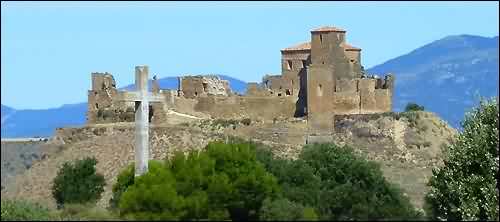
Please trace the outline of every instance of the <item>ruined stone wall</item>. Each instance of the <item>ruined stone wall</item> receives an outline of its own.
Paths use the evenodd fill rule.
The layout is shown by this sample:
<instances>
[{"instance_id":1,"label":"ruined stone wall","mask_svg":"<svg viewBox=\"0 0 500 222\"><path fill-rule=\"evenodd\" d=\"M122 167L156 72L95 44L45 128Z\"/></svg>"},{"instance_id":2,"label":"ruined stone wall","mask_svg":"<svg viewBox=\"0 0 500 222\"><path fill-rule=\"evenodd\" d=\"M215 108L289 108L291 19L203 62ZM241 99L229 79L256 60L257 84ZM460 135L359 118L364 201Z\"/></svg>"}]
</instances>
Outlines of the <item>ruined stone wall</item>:
<instances>
[{"instance_id":1,"label":"ruined stone wall","mask_svg":"<svg viewBox=\"0 0 500 222\"><path fill-rule=\"evenodd\" d=\"M313 64L308 68L307 85L307 101L308 123L310 131L331 131L333 128L332 112L333 106L333 95L335 83L333 77L333 67L319 64Z\"/></svg>"},{"instance_id":2,"label":"ruined stone wall","mask_svg":"<svg viewBox=\"0 0 500 222\"><path fill-rule=\"evenodd\" d=\"M359 84L360 100L360 111L362 114L375 113L376 111L375 89L375 85L376 81L375 79L371 79L365 78L359 80Z\"/></svg>"},{"instance_id":3,"label":"ruined stone wall","mask_svg":"<svg viewBox=\"0 0 500 222\"><path fill-rule=\"evenodd\" d=\"M230 90L228 82L226 80L222 80L217 76L185 76L180 78L180 87L182 91L184 97L189 98L202 97L210 95L227 96L231 94L231 90Z\"/></svg>"},{"instance_id":4,"label":"ruined stone wall","mask_svg":"<svg viewBox=\"0 0 500 222\"><path fill-rule=\"evenodd\" d=\"M208 97L198 98L198 102L195 106L195 111L209 114L214 118L236 119L243 118L248 118L264 120L271 120L274 118L287 118L294 117L296 98L290 97L276 97L242 96L236 96L234 97Z\"/></svg>"},{"instance_id":5,"label":"ruined stone wall","mask_svg":"<svg viewBox=\"0 0 500 222\"><path fill-rule=\"evenodd\" d=\"M261 85L257 83L253 82L251 82L247 84L247 92L246 90L245 96L269 96L271 95L269 91Z\"/></svg>"},{"instance_id":6,"label":"ruined stone wall","mask_svg":"<svg viewBox=\"0 0 500 222\"><path fill-rule=\"evenodd\" d=\"M92 73L92 90L88 90L88 100L87 123L98 123L122 121L133 121L133 110L128 107L133 106L133 103L119 102L116 99L119 93L116 87L115 81L112 75L108 73Z\"/></svg>"}]
</instances>

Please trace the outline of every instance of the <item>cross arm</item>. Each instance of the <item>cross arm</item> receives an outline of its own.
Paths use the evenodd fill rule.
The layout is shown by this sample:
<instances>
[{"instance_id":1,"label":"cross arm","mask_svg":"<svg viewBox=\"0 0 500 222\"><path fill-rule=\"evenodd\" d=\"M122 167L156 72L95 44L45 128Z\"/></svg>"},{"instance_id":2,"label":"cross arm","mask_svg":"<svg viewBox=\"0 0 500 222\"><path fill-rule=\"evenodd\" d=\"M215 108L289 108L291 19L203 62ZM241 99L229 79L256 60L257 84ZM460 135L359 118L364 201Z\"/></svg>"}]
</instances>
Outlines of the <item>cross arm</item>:
<instances>
[{"instance_id":1,"label":"cross arm","mask_svg":"<svg viewBox=\"0 0 500 222\"><path fill-rule=\"evenodd\" d=\"M158 102L165 101L165 97L163 95L153 94L149 92L145 95L141 94L143 93L135 92L130 92L125 91L121 92L118 92L118 93L117 97L119 101L130 101L128 102L136 101L142 101L146 100L150 102Z\"/></svg>"}]
</instances>

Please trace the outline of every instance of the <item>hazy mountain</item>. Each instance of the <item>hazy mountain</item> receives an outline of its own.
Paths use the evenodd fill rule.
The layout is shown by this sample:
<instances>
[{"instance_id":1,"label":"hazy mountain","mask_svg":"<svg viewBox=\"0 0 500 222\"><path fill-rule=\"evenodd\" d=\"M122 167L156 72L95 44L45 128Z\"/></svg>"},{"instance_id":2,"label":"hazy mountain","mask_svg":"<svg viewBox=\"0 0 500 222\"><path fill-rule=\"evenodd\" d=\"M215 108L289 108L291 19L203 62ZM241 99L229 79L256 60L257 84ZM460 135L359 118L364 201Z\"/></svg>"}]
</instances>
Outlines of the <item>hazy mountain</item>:
<instances>
[{"instance_id":1,"label":"hazy mountain","mask_svg":"<svg viewBox=\"0 0 500 222\"><path fill-rule=\"evenodd\" d=\"M86 119L87 103L72 104L64 105L60 107L41 110L16 110L7 106L1 105L1 137L30 137L37 136L46 137L54 134L56 128L67 126L77 126L85 124ZM221 79L228 80L231 88L242 95L246 89L246 83L240 80L228 76L220 75ZM165 89L177 89L178 85L178 81L177 77L167 77L158 79L160 88ZM133 84L131 84L119 89L126 90L132 90L135 88Z\"/></svg>"},{"instance_id":2,"label":"hazy mountain","mask_svg":"<svg viewBox=\"0 0 500 222\"><path fill-rule=\"evenodd\" d=\"M458 36L449 36L421 47L405 55L400 56L368 70L369 73L381 74L390 72L395 74L396 79L394 105L395 111L402 111L408 102L415 102L424 106L428 110L436 113L455 127L458 127L464 116L465 112L478 103L479 95L485 97L498 96L499 78L498 36L491 38L468 35L460 35Z\"/></svg>"}]
</instances>

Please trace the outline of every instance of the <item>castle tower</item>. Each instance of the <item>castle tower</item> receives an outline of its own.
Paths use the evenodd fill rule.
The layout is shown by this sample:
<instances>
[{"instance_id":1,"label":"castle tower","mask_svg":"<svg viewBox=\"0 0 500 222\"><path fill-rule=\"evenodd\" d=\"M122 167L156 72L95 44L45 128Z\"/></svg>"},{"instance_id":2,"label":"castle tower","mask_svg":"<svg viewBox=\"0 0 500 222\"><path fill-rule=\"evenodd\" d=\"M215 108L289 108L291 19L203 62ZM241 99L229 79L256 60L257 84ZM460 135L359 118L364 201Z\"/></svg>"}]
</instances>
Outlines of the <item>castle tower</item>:
<instances>
[{"instance_id":1,"label":"castle tower","mask_svg":"<svg viewBox=\"0 0 500 222\"><path fill-rule=\"evenodd\" d=\"M307 100L308 122L310 133L332 132L333 128L333 116L330 111L333 110L333 93L335 89L335 82L336 78L346 76L346 72L348 72L349 66L345 58L344 48L340 45L345 42L345 35L346 31L342 29L334 27L322 27L311 31L311 64L307 69Z\"/></svg>"}]
</instances>

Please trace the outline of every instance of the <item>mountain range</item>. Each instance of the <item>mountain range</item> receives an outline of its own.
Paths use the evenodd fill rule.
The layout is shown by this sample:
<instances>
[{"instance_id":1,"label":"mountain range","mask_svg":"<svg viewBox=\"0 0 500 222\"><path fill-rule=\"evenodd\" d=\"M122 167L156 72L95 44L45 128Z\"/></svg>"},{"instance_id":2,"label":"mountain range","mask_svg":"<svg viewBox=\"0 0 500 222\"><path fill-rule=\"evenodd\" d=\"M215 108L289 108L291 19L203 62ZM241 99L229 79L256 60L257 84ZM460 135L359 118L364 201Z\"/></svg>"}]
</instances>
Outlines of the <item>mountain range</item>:
<instances>
[{"instance_id":1,"label":"mountain range","mask_svg":"<svg viewBox=\"0 0 500 222\"><path fill-rule=\"evenodd\" d=\"M478 103L480 96L485 97L498 96L499 80L498 36L492 38L469 35L459 35L457 36L449 36L418 48L406 54L395 58L366 70L372 74L379 74L392 73L396 76L394 102L394 111L403 111L405 106L410 101L424 106L426 110L436 113L454 127L460 128L460 122L468 110ZM18 137L51 136L58 127L83 125L85 121L85 114L87 107L87 103L78 103L45 110L17 110L7 106L1 105L1 137ZM246 87L246 82L224 75L218 75L223 79L228 80L232 89L240 94L244 94ZM167 77L158 79L160 88L169 89L177 89L178 83L177 77ZM119 89L130 90L135 86L131 84Z\"/></svg>"}]
</instances>

